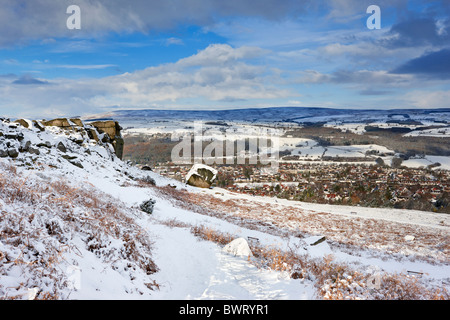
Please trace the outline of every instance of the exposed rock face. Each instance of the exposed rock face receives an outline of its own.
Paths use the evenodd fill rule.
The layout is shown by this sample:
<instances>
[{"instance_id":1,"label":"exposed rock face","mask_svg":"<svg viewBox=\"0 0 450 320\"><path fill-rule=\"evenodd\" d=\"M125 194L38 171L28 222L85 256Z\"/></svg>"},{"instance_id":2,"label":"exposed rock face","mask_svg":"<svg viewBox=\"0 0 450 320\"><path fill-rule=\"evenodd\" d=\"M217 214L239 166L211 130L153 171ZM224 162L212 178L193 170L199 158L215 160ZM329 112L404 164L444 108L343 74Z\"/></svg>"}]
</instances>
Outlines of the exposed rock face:
<instances>
[{"instance_id":1,"label":"exposed rock face","mask_svg":"<svg viewBox=\"0 0 450 320\"><path fill-rule=\"evenodd\" d=\"M69 122L69 120L65 118L60 118L51 120L46 121L46 120L41 121L42 125L47 126L56 126L62 128L72 128L72 126ZM20 121L19 119L18 121Z\"/></svg>"},{"instance_id":2,"label":"exposed rock face","mask_svg":"<svg viewBox=\"0 0 450 320\"><path fill-rule=\"evenodd\" d=\"M20 124L21 125L26 128L29 128L29 122L23 119L18 119L20 120L16 120L15 122Z\"/></svg>"},{"instance_id":3,"label":"exposed rock face","mask_svg":"<svg viewBox=\"0 0 450 320\"><path fill-rule=\"evenodd\" d=\"M111 143L118 158L122 160L123 154L124 141L120 131L122 129L117 121L97 121L84 124L82 120L75 118L67 119L69 118L59 118L46 121L41 121L40 124L45 127L50 126L54 126L69 130L85 130L90 138L98 142L100 140L105 143ZM22 124L26 120L20 119L15 121Z\"/></svg>"},{"instance_id":4,"label":"exposed rock face","mask_svg":"<svg viewBox=\"0 0 450 320\"><path fill-rule=\"evenodd\" d=\"M117 121L96 121L89 123L93 126L101 133L104 133L108 136L103 136L103 142L107 142L108 138L111 142L115 150L116 154L118 158L122 159L123 155L124 140L120 132L122 128Z\"/></svg>"},{"instance_id":5,"label":"exposed rock face","mask_svg":"<svg viewBox=\"0 0 450 320\"><path fill-rule=\"evenodd\" d=\"M191 169L186 176L186 183L192 186L203 188L209 188L212 184L216 178L217 172L214 168L201 164L195 164Z\"/></svg>"}]
</instances>

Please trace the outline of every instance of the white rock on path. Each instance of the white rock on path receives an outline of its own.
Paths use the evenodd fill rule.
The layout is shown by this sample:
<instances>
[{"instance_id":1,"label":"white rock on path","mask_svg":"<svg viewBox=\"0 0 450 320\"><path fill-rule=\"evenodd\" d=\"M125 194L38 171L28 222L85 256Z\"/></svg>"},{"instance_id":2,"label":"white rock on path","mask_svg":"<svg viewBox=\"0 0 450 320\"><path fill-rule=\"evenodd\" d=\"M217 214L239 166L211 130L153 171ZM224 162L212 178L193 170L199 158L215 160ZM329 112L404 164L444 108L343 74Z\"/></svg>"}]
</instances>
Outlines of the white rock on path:
<instances>
[{"instance_id":1,"label":"white rock on path","mask_svg":"<svg viewBox=\"0 0 450 320\"><path fill-rule=\"evenodd\" d=\"M249 256L253 256L251 250L248 245L247 241L243 238L237 238L226 245L222 250L227 253L231 254L235 256L243 256L247 257Z\"/></svg>"}]
</instances>

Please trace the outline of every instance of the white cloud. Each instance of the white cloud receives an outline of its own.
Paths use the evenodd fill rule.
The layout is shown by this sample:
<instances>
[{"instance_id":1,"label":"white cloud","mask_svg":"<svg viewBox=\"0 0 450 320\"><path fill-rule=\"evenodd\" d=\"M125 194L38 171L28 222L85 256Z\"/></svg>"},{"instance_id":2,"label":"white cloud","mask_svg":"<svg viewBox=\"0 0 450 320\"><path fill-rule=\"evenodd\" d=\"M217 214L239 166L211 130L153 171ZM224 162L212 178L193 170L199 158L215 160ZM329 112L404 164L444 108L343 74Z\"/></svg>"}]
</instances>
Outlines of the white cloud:
<instances>
[{"instance_id":1,"label":"white cloud","mask_svg":"<svg viewBox=\"0 0 450 320\"><path fill-rule=\"evenodd\" d=\"M266 0L258 2L243 0L212 0L208 1L198 0L167 1L155 0L62 0L58 1L50 0L29 1L25 0L2 0L0 8L0 20L4 22L0 36L0 45L9 45L32 39L51 39L61 37L95 37L103 35L109 32L148 32L154 30L168 30L184 24L207 26L224 17L243 15L268 19L282 19L287 16L303 12L310 0ZM77 4L81 11L81 30L67 30L66 21L70 15L66 13L67 6Z\"/></svg>"},{"instance_id":2,"label":"white cloud","mask_svg":"<svg viewBox=\"0 0 450 320\"><path fill-rule=\"evenodd\" d=\"M243 46L238 48L233 48L229 45L225 44L212 44L205 49L192 56L179 60L176 64L183 67L196 66L223 66L241 60L252 59L263 55L269 52L258 47Z\"/></svg>"},{"instance_id":3,"label":"white cloud","mask_svg":"<svg viewBox=\"0 0 450 320\"><path fill-rule=\"evenodd\" d=\"M396 74L389 73L388 71L382 70L358 70L354 71L350 70L338 70L331 73L324 73L314 70L306 70L304 71L296 72L293 79L296 83L313 84L327 83L340 84L357 84L365 86L390 87L407 87L417 83L414 77L410 75Z\"/></svg>"},{"instance_id":4,"label":"white cloud","mask_svg":"<svg viewBox=\"0 0 450 320\"><path fill-rule=\"evenodd\" d=\"M184 43L182 39L173 37L171 37L166 40L166 44L167 46L172 45L184 45Z\"/></svg>"},{"instance_id":5,"label":"white cloud","mask_svg":"<svg viewBox=\"0 0 450 320\"><path fill-rule=\"evenodd\" d=\"M59 68L72 69L90 70L95 69L103 69L113 67L117 67L117 65L113 64L99 64L95 65L51 65L51 67Z\"/></svg>"},{"instance_id":6,"label":"white cloud","mask_svg":"<svg viewBox=\"0 0 450 320\"><path fill-rule=\"evenodd\" d=\"M155 67L151 67L131 73L110 77L101 81L110 83L115 89L110 95L110 104L116 101L127 101L136 106L144 106L151 102L168 100L174 102L180 99L193 98L201 98L207 100L218 101L223 100L227 101L253 99L269 99L287 96L292 93L265 83L267 69L262 66L251 65L242 61L261 55L263 51L258 48L243 47L235 49L227 45L212 45L194 55L180 60L175 63L165 64Z\"/></svg>"},{"instance_id":7,"label":"white cloud","mask_svg":"<svg viewBox=\"0 0 450 320\"><path fill-rule=\"evenodd\" d=\"M75 80L71 79L56 79L51 81L45 86L15 86L9 81L3 80L0 84L0 95L4 98L0 108L5 108L9 105L25 114L33 113L38 114L43 110L57 110L70 115L95 112L102 108L115 106L144 108L156 103L164 104L169 102L174 103L191 99L201 102L205 107L211 102L226 102L259 99L272 99L294 97L298 95L289 90L275 86L266 79L278 76L264 66L250 64L250 60L265 54L263 49L249 47L233 48L227 45L211 45L196 54L173 63L169 63L128 73L96 79ZM89 67L107 67L103 65ZM70 67L83 67L81 66L66 66Z\"/></svg>"}]
</instances>

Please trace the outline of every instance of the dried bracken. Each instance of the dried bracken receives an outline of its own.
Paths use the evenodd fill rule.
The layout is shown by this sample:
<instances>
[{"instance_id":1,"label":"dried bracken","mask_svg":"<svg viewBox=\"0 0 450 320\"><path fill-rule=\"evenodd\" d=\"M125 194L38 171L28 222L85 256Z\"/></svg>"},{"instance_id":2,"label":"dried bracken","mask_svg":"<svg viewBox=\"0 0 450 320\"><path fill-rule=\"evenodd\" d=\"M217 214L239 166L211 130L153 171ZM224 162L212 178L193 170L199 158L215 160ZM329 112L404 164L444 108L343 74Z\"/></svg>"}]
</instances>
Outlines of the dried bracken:
<instances>
[{"instance_id":1,"label":"dried bracken","mask_svg":"<svg viewBox=\"0 0 450 320\"><path fill-rule=\"evenodd\" d=\"M147 234L130 216L130 209L119 201L105 194L87 183L75 186L62 179L54 179L44 183L34 175L26 176L19 174L13 165L0 164L0 246L0 276L7 277L12 274L20 274L21 283L10 287L0 287L0 299L9 299L26 298L29 288L39 288L33 299L66 299L70 280L66 270L71 262L66 260L66 253L82 255L81 251L86 250L91 252L113 269L126 268L134 270L138 269L145 274L149 275L159 270L151 258L151 243ZM73 240L80 237L86 246L82 249Z\"/></svg>"},{"instance_id":2,"label":"dried bracken","mask_svg":"<svg viewBox=\"0 0 450 320\"><path fill-rule=\"evenodd\" d=\"M358 217L348 217L340 215L322 212L303 210L293 205L269 204L242 199L220 199L220 196L215 196L204 193L191 193L186 191L165 187L161 187L159 191L177 205L189 210L208 215L213 215L251 229L259 229L264 228L265 232L273 232L279 235L294 232L303 236L320 234L326 236L335 246L339 246L344 249L352 250L356 248L362 248L394 255L405 255L433 263L450 261L450 242L444 241L448 236L448 230L382 220ZM404 241L404 234L414 234L417 241Z\"/></svg>"}]
</instances>

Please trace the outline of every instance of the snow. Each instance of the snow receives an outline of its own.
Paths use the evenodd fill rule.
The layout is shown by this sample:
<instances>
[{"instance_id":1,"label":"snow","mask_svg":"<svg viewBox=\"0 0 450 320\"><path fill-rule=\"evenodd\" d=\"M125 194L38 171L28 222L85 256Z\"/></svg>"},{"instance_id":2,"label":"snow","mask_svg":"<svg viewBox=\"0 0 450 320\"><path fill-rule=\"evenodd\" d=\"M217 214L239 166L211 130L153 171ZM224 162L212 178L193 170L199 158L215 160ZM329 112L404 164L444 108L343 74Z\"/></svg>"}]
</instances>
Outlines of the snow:
<instances>
[{"instance_id":1,"label":"snow","mask_svg":"<svg viewBox=\"0 0 450 320\"><path fill-rule=\"evenodd\" d=\"M374 218L386 221L411 224L413 225L428 226L435 228L447 228L442 225L442 221L446 221L445 225L450 226L450 215L443 213L436 213L414 210L400 209L380 208L360 207L341 205L320 204L287 200L283 199L250 195L232 192L226 189L220 188L215 188L211 190L202 190L202 192L218 197L218 193L223 200L234 199L240 199L258 202L268 206L289 206L301 210L313 212L324 212L336 215L340 215L348 217L355 217L355 215L364 218Z\"/></svg>"},{"instance_id":2,"label":"snow","mask_svg":"<svg viewBox=\"0 0 450 320\"><path fill-rule=\"evenodd\" d=\"M138 270L127 269L126 263L116 259L111 269L111 263L102 259L98 254L87 250L83 233L76 234L64 232L63 236L71 241L66 245L71 249L64 252L64 258L60 265L58 276L70 279L66 289L61 289L60 298L65 299L269 299L286 299L303 297L312 298L314 291L311 284L304 288L297 280L293 280L279 273L260 269L240 257L227 254L216 244L200 240L185 228L169 228L159 221L176 218L192 224L207 223L221 229L223 221L211 218L205 220L204 216L174 207L169 201L160 198L150 189L137 186L124 172L136 177L150 176L161 186L169 184L187 189L191 188L178 182L164 178L151 172L143 172L116 159L111 162L111 152L99 145L89 145L90 155L82 152L82 148L68 140L63 132L53 128L43 133L32 130L24 130L25 136L35 144L45 141L51 141L52 146L61 141L70 149L69 155L78 157L84 168L79 168L60 158L59 152L54 149L40 148L39 161L51 165L24 167L23 163L32 160L32 155L21 153L17 160L0 159L0 165L14 165L19 175L26 175L26 184L40 184L44 181L49 184L63 177L72 185L77 188L93 187L109 195L130 209L130 217L146 230L149 238L153 243L153 258L159 270L156 274L148 276ZM29 275L14 267L8 269L7 275L2 274L0 280L0 291L3 297L16 296L25 299L36 297L39 291L46 289L44 283L36 279L38 287L19 288ZM157 199L154 215L148 216L137 213L134 208L143 201L150 198ZM124 247L120 239L108 238L110 255ZM64 229L61 219L50 216L42 210L40 218L59 225ZM12 255L16 250L0 241L1 252ZM39 253L46 250L46 243L35 240L34 247ZM2 212L14 211L14 207L0 200ZM157 283L160 289L149 289L144 283ZM84 215L84 207L75 207L74 212ZM225 229L237 229L238 227L225 222Z\"/></svg>"},{"instance_id":3,"label":"snow","mask_svg":"<svg viewBox=\"0 0 450 320\"><path fill-rule=\"evenodd\" d=\"M248 263L247 259L225 253L215 244L195 239L187 229L176 230L163 226L152 226L152 232L158 235L155 245L155 258L162 271L155 275L155 280L162 285L162 289L154 293L153 299L182 300L186 299L195 300L203 299L207 300L228 299L238 300L304 299L313 299L314 291L311 284L303 284L298 280L290 279L278 272L259 269Z\"/></svg>"},{"instance_id":4,"label":"snow","mask_svg":"<svg viewBox=\"0 0 450 320\"><path fill-rule=\"evenodd\" d=\"M429 129L421 130L415 130L404 135L405 137L424 136L447 138L450 136L450 127L442 127L438 128Z\"/></svg>"},{"instance_id":5,"label":"snow","mask_svg":"<svg viewBox=\"0 0 450 320\"><path fill-rule=\"evenodd\" d=\"M305 160L318 160L323 158L321 157L344 157L342 158L350 157L363 158L367 157L367 161L374 161L373 157L379 154L394 154L394 151L382 146L374 144L342 146L326 146L328 147L321 146L315 141L310 139L288 138L280 138L280 151L290 151L292 155L297 155L299 160L291 162L298 162ZM367 151L371 153L371 155L366 155ZM285 161L290 162L292 161Z\"/></svg>"},{"instance_id":6,"label":"snow","mask_svg":"<svg viewBox=\"0 0 450 320\"><path fill-rule=\"evenodd\" d=\"M433 164L438 163L441 165L434 167L434 169L439 169L450 170L450 157L448 156L436 156L426 155L420 158L411 158L402 162L402 165L408 167L416 168L421 167L426 167Z\"/></svg>"},{"instance_id":7,"label":"snow","mask_svg":"<svg viewBox=\"0 0 450 320\"><path fill-rule=\"evenodd\" d=\"M357 134L363 134L366 132L364 127L368 124L362 123L347 123L343 124L333 123L328 123L323 126L325 127L329 127L339 129L344 132L351 132Z\"/></svg>"}]
</instances>

